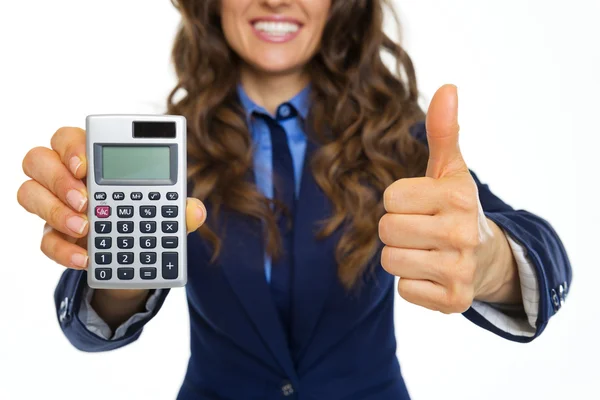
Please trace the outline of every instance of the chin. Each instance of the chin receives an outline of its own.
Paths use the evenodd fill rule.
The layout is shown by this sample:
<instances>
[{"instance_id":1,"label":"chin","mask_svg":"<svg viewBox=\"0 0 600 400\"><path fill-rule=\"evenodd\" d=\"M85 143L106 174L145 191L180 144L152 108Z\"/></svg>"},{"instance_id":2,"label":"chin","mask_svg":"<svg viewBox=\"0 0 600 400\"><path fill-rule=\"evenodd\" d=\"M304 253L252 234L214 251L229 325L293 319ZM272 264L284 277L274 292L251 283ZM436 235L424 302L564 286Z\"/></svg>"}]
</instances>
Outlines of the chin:
<instances>
[{"instance_id":1,"label":"chin","mask_svg":"<svg viewBox=\"0 0 600 400\"><path fill-rule=\"evenodd\" d=\"M288 57L284 57L280 55L264 55L258 56L254 55L252 59L246 61L257 70L267 73L278 75L302 70L306 64L306 62L300 62L297 60L292 60Z\"/></svg>"}]
</instances>

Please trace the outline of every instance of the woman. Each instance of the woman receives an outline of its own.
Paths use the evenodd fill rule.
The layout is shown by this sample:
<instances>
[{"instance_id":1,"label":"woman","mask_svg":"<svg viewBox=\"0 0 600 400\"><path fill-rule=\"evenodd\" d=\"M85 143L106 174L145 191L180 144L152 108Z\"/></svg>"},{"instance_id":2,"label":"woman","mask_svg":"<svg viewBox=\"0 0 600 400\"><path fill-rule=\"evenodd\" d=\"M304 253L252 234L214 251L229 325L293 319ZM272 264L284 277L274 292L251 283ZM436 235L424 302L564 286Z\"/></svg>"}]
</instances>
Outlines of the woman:
<instances>
[{"instance_id":1,"label":"woman","mask_svg":"<svg viewBox=\"0 0 600 400\"><path fill-rule=\"evenodd\" d=\"M558 236L543 219L504 204L468 170L458 147L457 96L455 86L444 85L433 98L426 117L418 106L415 74L409 56L382 32L384 0L179 0L177 5L183 21L172 52L179 82L169 99L169 112L188 117L189 194L187 210L189 277L187 289L191 321L191 356L179 399L409 399L396 358L393 318L394 276L399 276L398 293L410 302L446 313L461 312L474 323L508 339L525 342L538 336L562 303L571 280L570 265ZM18 190L19 203L47 221L41 247L48 257L67 267L54 296L62 329L75 347L87 351L105 351L136 341L144 325L158 312L169 290L91 290L86 284L87 253L82 240L87 235L84 134L79 128L62 128L52 137L52 149L37 148L28 153L22 165L31 179ZM381 49L394 56L406 79L389 71L381 61Z\"/></svg>"}]
</instances>

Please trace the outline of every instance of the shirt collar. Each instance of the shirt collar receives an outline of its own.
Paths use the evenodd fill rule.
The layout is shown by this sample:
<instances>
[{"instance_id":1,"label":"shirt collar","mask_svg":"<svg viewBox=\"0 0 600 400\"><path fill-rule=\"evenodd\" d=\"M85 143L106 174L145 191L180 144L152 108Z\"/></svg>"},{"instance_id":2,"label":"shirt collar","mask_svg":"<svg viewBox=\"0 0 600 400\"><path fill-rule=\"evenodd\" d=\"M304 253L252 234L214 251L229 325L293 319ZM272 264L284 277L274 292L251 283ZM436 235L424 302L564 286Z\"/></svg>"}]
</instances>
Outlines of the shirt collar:
<instances>
[{"instance_id":1,"label":"shirt collar","mask_svg":"<svg viewBox=\"0 0 600 400\"><path fill-rule=\"evenodd\" d=\"M309 104L310 84L286 102L292 105L303 119L306 119L309 111ZM248 120L254 112L270 115L270 113L250 99L244 90L241 84L238 84L237 91L240 101L245 110Z\"/></svg>"}]
</instances>

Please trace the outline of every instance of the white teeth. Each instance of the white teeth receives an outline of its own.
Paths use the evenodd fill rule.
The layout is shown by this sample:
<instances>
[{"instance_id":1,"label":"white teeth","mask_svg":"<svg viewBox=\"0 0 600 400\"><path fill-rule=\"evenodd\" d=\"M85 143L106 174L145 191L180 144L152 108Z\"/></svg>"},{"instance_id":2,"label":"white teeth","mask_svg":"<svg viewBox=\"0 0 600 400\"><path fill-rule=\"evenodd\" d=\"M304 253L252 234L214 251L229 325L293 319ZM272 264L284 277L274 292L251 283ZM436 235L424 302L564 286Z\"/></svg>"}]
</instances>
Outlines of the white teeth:
<instances>
[{"instance_id":1,"label":"white teeth","mask_svg":"<svg viewBox=\"0 0 600 400\"><path fill-rule=\"evenodd\" d=\"M274 22L260 21L253 24L255 29L266 33L270 35L281 36L298 31L299 27L298 25L293 23L287 22Z\"/></svg>"}]
</instances>

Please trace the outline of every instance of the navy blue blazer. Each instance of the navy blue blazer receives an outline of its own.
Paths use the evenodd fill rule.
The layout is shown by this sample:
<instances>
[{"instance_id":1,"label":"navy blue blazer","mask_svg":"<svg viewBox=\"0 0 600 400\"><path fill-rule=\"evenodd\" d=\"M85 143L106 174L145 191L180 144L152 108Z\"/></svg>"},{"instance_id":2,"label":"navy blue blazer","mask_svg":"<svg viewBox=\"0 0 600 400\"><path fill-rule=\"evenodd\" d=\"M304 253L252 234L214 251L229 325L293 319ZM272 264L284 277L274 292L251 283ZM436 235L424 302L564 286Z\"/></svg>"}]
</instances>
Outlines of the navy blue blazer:
<instances>
[{"instance_id":1,"label":"navy blue blazer","mask_svg":"<svg viewBox=\"0 0 600 400\"><path fill-rule=\"evenodd\" d=\"M396 292L393 277L379 267L364 276L362 290L349 295L337 280L334 248L341 234L340 229L324 240L315 239L316 223L331 214L332 208L330 201L317 185L309 168L309 162L305 162L295 220L295 244L294 267L292 336L288 344L264 276L263 249L260 222L224 209L219 220L226 232L220 257L215 265L210 265L211 247L196 233L190 234L188 242L188 284L186 288L191 322L191 357L178 399L278 399L283 398L308 399L355 399L400 400L409 398L397 361L393 316L393 305ZM534 337L514 336L498 329L471 308L463 314L476 324L509 340L527 342L538 336L561 305L559 287L570 287L572 273L566 253L556 233L546 221L526 211L514 209L497 197L473 174L485 214L525 247L539 281L540 297L537 330ZM80 350L94 352L116 349L137 340L150 317L131 326L125 337L110 342L88 331L77 316L87 272L68 269L63 274L54 293L61 328L71 343ZM412 133L421 140L426 141L425 125L421 123L413 127ZM158 312L168 292L165 290L154 313ZM308 143L306 158L313 153L315 145Z\"/></svg>"}]
</instances>

